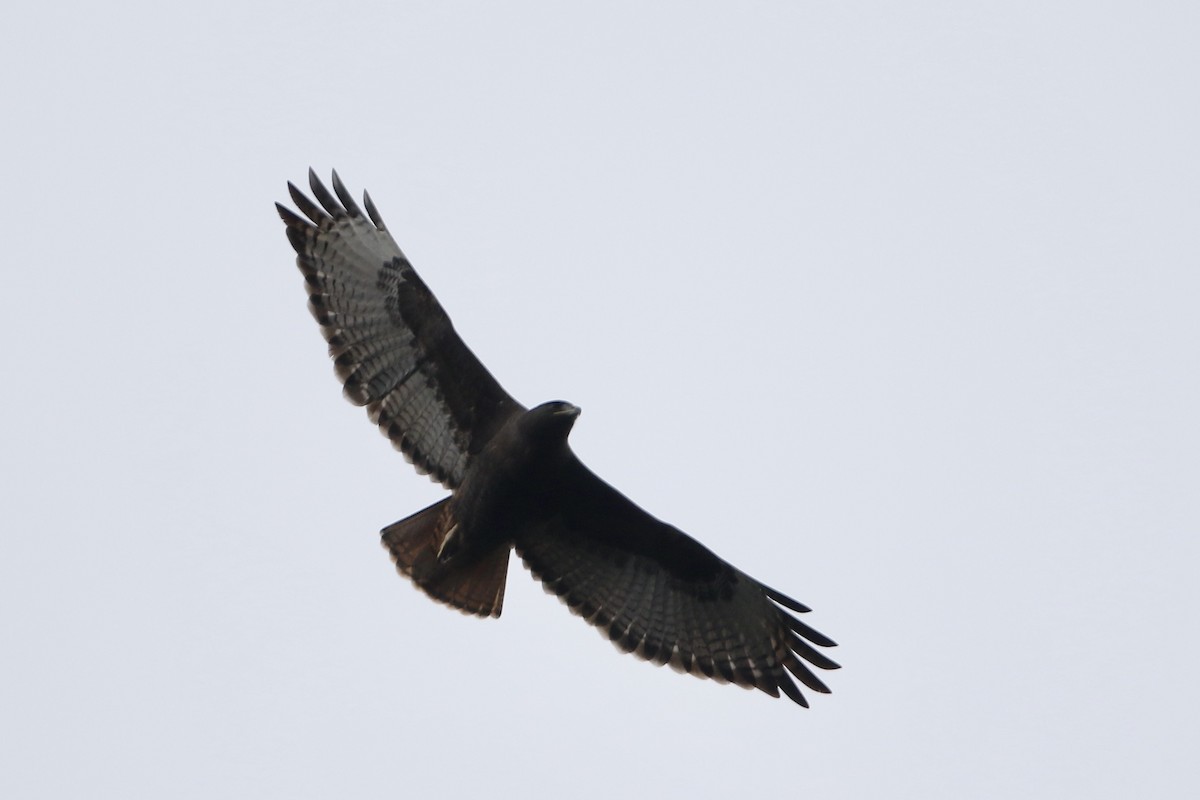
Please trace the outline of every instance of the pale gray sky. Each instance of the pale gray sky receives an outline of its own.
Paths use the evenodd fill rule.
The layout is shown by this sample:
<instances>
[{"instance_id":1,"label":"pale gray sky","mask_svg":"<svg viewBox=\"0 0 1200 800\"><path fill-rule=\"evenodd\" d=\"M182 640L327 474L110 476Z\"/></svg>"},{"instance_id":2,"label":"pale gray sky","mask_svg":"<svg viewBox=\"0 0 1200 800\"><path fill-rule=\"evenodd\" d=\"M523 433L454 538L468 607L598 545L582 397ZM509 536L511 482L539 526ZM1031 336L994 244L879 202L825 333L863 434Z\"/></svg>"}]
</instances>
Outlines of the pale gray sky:
<instances>
[{"instance_id":1,"label":"pale gray sky","mask_svg":"<svg viewBox=\"0 0 1200 800\"><path fill-rule=\"evenodd\" d=\"M2 550L0 561L0 796L25 798L424 797L798 796L827 798L1192 797L1197 793L1200 482L1200 7L1193 3L306 3L217 3L14 6L0 32L6 183L0 201L5 227ZM525 404L563 397L586 409L571 441L586 463L646 509L686 530L745 571L814 607L808 621L841 642L832 693L809 709L655 669L617 652L515 567L500 621L471 620L429 602L394 573L377 530L440 497L341 396L273 204L311 166L370 190L388 224L482 361Z\"/></svg>"}]
</instances>

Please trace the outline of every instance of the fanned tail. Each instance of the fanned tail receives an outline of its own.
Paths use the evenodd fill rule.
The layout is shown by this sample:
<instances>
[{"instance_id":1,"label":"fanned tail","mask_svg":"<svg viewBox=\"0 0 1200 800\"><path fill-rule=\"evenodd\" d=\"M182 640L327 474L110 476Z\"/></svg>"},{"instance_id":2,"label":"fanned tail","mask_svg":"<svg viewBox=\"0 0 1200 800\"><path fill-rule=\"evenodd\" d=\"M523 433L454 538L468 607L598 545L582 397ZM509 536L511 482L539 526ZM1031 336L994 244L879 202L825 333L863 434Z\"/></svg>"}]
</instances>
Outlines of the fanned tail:
<instances>
[{"instance_id":1,"label":"fanned tail","mask_svg":"<svg viewBox=\"0 0 1200 800\"><path fill-rule=\"evenodd\" d=\"M447 532L454 526L447 505L448 498L383 529L382 542L391 555L399 572L407 577L431 598L473 615L499 617L502 607L511 546L502 546L463 563L455 559L445 562L439 561L437 555Z\"/></svg>"}]
</instances>

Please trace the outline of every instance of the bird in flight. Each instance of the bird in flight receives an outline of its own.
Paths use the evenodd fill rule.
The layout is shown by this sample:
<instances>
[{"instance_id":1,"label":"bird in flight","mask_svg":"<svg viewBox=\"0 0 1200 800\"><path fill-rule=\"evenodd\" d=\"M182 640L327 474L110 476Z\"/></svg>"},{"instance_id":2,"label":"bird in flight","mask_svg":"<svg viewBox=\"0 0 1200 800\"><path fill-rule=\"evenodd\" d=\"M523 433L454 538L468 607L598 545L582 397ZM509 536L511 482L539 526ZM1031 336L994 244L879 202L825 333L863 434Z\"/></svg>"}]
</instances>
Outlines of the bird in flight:
<instances>
[{"instance_id":1,"label":"bird in flight","mask_svg":"<svg viewBox=\"0 0 1200 800\"><path fill-rule=\"evenodd\" d=\"M367 193L360 208L334 171L332 194L310 169L308 182L316 203L290 182L287 189L301 215L276 203L309 293L309 308L319 324L348 400L359 406L416 468L451 491L450 496L382 530L382 539L398 570L430 597L472 615L498 617L501 613L510 553L514 548L536 579L624 651L674 669L809 704L795 681L815 692L830 692L810 667L831 671L839 666L818 649L836 644L789 612L809 612L806 606L746 575L678 529L651 516L589 470L573 453L567 440L581 410L568 402L552 401L528 409L511 397L460 339L445 311L399 248Z\"/></svg>"}]
</instances>

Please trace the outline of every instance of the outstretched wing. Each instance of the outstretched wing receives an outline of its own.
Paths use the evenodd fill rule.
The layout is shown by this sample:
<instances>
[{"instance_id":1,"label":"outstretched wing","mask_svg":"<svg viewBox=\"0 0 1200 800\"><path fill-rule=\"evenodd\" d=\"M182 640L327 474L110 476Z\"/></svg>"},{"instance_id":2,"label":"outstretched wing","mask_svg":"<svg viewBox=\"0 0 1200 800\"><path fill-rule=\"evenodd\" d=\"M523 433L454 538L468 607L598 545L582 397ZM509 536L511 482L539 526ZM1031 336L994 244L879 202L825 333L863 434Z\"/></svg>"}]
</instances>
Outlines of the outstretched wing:
<instances>
[{"instance_id":1,"label":"outstretched wing","mask_svg":"<svg viewBox=\"0 0 1200 800\"><path fill-rule=\"evenodd\" d=\"M609 637L622 650L684 672L763 691L777 698L781 691L801 706L809 705L792 678L815 692L829 692L808 666L834 670L839 666L812 646L830 647L836 644L786 611L806 612L810 609L745 575L687 535L649 515L573 459L560 491L558 510L542 523L516 535L516 548L525 563L548 591L558 595L570 608Z\"/></svg>"},{"instance_id":2,"label":"outstretched wing","mask_svg":"<svg viewBox=\"0 0 1200 800\"><path fill-rule=\"evenodd\" d=\"M369 196L364 192L365 216L334 172L334 197L310 169L308 182L319 206L289 182L290 197L307 219L276 203L308 288L310 310L320 325L348 400L367 407L369 416L419 471L452 489L461 484L468 462L512 415L525 409L508 395L457 335L447 314L412 267L384 225Z\"/></svg>"}]
</instances>

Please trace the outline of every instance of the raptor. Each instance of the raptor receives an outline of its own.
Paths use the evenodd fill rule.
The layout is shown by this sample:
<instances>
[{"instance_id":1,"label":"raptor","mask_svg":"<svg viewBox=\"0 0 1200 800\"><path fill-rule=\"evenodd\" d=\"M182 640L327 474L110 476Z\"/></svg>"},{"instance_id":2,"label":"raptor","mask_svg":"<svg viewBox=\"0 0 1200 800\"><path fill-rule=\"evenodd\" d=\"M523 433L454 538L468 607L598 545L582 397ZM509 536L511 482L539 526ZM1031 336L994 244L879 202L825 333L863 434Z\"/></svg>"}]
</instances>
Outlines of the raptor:
<instances>
[{"instance_id":1,"label":"raptor","mask_svg":"<svg viewBox=\"0 0 1200 800\"><path fill-rule=\"evenodd\" d=\"M399 571L430 597L472 615L499 617L502 608L510 555L514 548L536 579L623 650L677 670L808 703L795 681L817 693L830 691L811 669L832 670L839 666L820 650L835 643L796 617L809 608L751 578L678 529L651 516L589 470L573 453L567 439L581 411L569 402L553 401L528 409L509 395L457 335L451 320L399 248L367 193L360 207L334 172L331 192L310 169L309 186L315 201L289 182L290 195L300 214L276 204L308 291L310 309L319 324L348 400L366 408L369 417L416 468L451 491L447 498L383 529L382 538Z\"/></svg>"}]
</instances>

